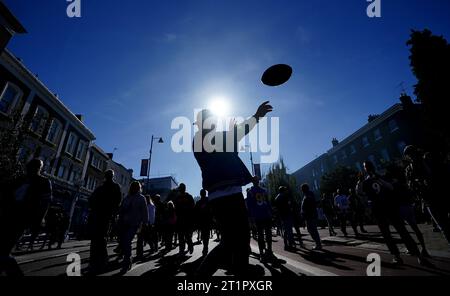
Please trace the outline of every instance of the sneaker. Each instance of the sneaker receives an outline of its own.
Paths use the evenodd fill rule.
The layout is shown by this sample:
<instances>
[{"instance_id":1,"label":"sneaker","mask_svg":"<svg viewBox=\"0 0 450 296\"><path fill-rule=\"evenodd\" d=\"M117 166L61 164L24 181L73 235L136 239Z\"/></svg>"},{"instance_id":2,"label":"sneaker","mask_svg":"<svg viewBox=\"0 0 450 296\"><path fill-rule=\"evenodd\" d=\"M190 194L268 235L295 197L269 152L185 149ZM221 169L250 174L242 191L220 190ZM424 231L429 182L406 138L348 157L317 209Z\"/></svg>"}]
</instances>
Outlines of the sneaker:
<instances>
[{"instance_id":1,"label":"sneaker","mask_svg":"<svg viewBox=\"0 0 450 296\"><path fill-rule=\"evenodd\" d=\"M316 251L322 250L322 246L321 245L317 245L313 247L312 250L318 250Z\"/></svg>"}]
</instances>

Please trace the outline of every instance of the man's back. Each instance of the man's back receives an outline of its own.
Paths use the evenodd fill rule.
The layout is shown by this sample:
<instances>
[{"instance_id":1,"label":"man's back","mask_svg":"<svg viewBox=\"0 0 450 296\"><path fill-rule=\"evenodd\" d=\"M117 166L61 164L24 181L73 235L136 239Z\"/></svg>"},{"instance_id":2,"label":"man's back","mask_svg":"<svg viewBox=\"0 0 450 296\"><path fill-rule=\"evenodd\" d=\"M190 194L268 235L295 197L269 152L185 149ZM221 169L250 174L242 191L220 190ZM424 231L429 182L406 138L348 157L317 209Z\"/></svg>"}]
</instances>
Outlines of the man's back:
<instances>
[{"instance_id":1,"label":"man's back","mask_svg":"<svg viewBox=\"0 0 450 296\"><path fill-rule=\"evenodd\" d=\"M121 200L121 193L120 186L116 183L112 181L107 181L101 185L102 186L97 187L91 196L89 202L92 214L98 217L109 218L116 213L119 207Z\"/></svg>"}]
</instances>

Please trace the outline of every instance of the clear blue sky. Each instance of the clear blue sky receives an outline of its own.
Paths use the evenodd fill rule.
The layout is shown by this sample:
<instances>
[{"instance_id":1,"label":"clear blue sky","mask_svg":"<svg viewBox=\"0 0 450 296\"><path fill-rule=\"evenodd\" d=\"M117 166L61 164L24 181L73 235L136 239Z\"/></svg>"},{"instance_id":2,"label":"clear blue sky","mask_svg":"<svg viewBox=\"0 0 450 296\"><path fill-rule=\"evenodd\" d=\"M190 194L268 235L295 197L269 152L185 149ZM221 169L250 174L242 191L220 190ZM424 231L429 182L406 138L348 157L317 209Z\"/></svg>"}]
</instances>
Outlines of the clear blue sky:
<instances>
[{"instance_id":1,"label":"clear blue sky","mask_svg":"<svg viewBox=\"0 0 450 296\"><path fill-rule=\"evenodd\" d=\"M82 0L82 19L71 19L66 17L66 0L4 0L30 33L13 39L9 47L50 89L56 93L73 112L84 114L86 124L94 131L99 145L107 151L117 148L115 159L139 173L140 158L147 158L151 134L164 137L166 144L155 146L151 174L174 174L178 180L186 183L189 191L196 195L201 186L200 172L192 154L174 154L170 147L170 139L174 132L169 125L175 116L192 116L193 108L204 108L212 96L221 95L231 98L233 115L252 115L259 102L270 99L274 107L272 115L280 117L280 152L291 171L296 170L330 148L332 136L342 139L365 123L368 114L379 113L396 102L401 90L397 85L403 81L410 95L415 81L409 67L407 41L410 30L427 28L450 39L450 0L382 0L382 19L369 19L366 15L367 2L363 0L291 0L188 1L118 0ZM285 86L273 89L260 85L259 78L266 66L286 62L294 67L294 76ZM240 156L249 164L249 156L244 153Z\"/></svg>"}]
</instances>

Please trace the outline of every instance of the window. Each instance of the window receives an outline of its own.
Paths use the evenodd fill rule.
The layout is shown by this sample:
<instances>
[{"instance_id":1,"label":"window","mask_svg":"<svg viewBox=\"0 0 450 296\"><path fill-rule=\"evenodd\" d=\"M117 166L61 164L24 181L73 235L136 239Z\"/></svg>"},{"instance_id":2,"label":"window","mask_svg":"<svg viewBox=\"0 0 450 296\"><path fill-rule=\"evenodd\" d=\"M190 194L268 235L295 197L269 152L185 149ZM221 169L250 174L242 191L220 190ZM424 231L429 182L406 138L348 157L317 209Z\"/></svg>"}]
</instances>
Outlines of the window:
<instances>
[{"instance_id":1,"label":"window","mask_svg":"<svg viewBox=\"0 0 450 296\"><path fill-rule=\"evenodd\" d=\"M312 176L315 177L316 175L315 169L312 169Z\"/></svg>"},{"instance_id":2,"label":"window","mask_svg":"<svg viewBox=\"0 0 450 296\"><path fill-rule=\"evenodd\" d=\"M389 126L390 132L393 132L399 129L397 123L394 119L393 119L389 121Z\"/></svg>"},{"instance_id":3,"label":"window","mask_svg":"<svg viewBox=\"0 0 450 296\"><path fill-rule=\"evenodd\" d=\"M56 144L62 129L62 124L56 119L52 119L52 121L47 135L46 140L51 143Z\"/></svg>"},{"instance_id":4,"label":"window","mask_svg":"<svg viewBox=\"0 0 450 296\"><path fill-rule=\"evenodd\" d=\"M344 149L341 153L342 157L342 159L346 159L347 158L347 154Z\"/></svg>"},{"instance_id":5,"label":"window","mask_svg":"<svg viewBox=\"0 0 450 296\"><path fill-rule=\"evenodd\" d=\"M94 177L90 176L89 175L87 182L87 189L92 190L94 190L95 189L97 185L97 181Z\"/></svg>"},{"instance_id":6,"label":"window","mask_svg":"<svg viewBox=\"0 0 450 296\"><path fill-rule=\"evenodd\" d=\"M72 170L69 177L69 181L74 183L81 179L81 175L80 171L76 170Z\"/></svg>"},{"instance_id":7,"label":"window","mask_svg":"<svg viewBox=\"0 0 450 296\"><path fill-rule=\"evenodd\" d=\"M337 155L333 155L333 159L335 164L339 163L338 162L338 160Z\"/></svg>"},{"instance_id":8,"label":"window","mask_svg":"<svg viewBox=\"0 0 450 296\"><path fill-rule=\"evenodd\" d=\"M368 147L370 144L367 136L364 136L362 139L363 147Z\"/></svg>"},{"instance_id":9,"label":"window","mask_svg":"<svg viewBox=\"0 0 450 296\"><path fill-rule=\"evenodd\" d=\"M381 133L380 129L376 129L374 132L375 141L376 140L378 140L382 139Z\"/></svg>"},{"instance_id":10,"label":"window","mask_svg":"<svg viewBox=\"0 0 450 296\"><path fill-rule=\"evenodd\" d=\"M46 109L40 106L37 106L32 120L30 126L30 130L41 137L43 133L49 116L49 115Z\"/></svg>"},{"instance_id":11,"label":"window","mask_svg":"<svg viewBox=\"0 0 450 296\"><path fill-rule=\"evenodd\" d=\"M53 156L50 156L43 159L43 171L47 173L48 174L50 174L52 169L52 160Z\"/></svg>"},{"instance_id":12,"label":"window","mask_svg":"<svg viewBox=\"0 0 450 296\"><path fill-rule=\"evenodd\" d=\"M373 164L375 168L377 168L377 164L376 159L374 155L370 155L368 158L371 163L372 161L372 165Z\"/></svg>"},{"instance_id":13,"label":"window","mask_svg":"<svg viewBox=\"0 0 450 296\"><path fill-rule=\"evenodd\" d=\"M91 165L97 168L99 167L99 161L98 157L94 155L92 159Z\"/></svg>"},{"instance_id":14,"label":"window","mask_svg":"<svg viewBox=\"0 0 450 296\"><path fill-rule=\"evenodd\" d=\"M356 152L355 144L354 146L353 143L350 147L350 154L355 154Z\"/></svg>"},{"instance_id":15,"label":"window","mask_svg":"<svg viewBox=\"0 0 450 296\"><path fill-rule=\"evenodd\" d=\"M61 165L58 170L57 175L58 178L64 179L66 173L66 169L65 165Z\"/></svg>"},{"instance_id":16,"label":"window","mask_svg":"<svg viewBox=\"0 0 450 296\"><path fill-rule=\"evenodd\" d=\"M314 180L314 188L316 191L320 189L319 188L317 180Z\"/></svg>"},{"instance_id":17,"label":"window","mask_svg":"<svg viewBox=\"0 0 450 296\"><path fill-rule=\"evenodd\" d=\"M77 140L77 136L73 133L70 133L67 142L66 146L66 150L65 150L68 154L73 155L76 145Z\"/></svg>"},{"instance_id":18,"label":"window","mask_svg":"<svg viewBox=\"0 0 450 296\"><path fill-rule=\"evenodd\" d=\"M384 160L388 162L389 160L390 162L390 157L388 152L387 149L382 149L381 151L381 155L383 159Z\"/></svg>"},{"instance_id":19,"label":"window","mask_svg":"<svg viewBox=\"0 0 450 296\"><path fill-rule=\"evenodd\" d=\"M22 92L18 87L13 84L9 82L8 82L5 87L1 93L0 98L0 112L2 112L8 114L12 112L18 101L21 97L23 93Z\"/></svg>"},{"instance_id":20,"label":"window","mask_svg":"<svg viewBox=\"0 0 450 296\"><path fill-rule=\"evenodd\" d=\"M76 155L75 157L79 160L82 160L84 156L86 153L87 147L87 143L85 141L81 141L80 139L77 150Z\"/></svg>"},{"instance_id":21,"label":"window","mask_svg":"<svg viewBox=\"0 0 450 296\"><path fill-rule=\"evenodd\" d=\"M321 172L324 173L324 165L325 164L321 163Z\"/></svg>"},{"instance_id":22,"label":"window","mask_svg":"<svg viewBox=\"0 0 450 296\"><path fill-rule=\"evenodd\" d=\"M399 141L397 144L397 146L399 150L400 153L403 154L403 152L406 146L406 143L403 141Z\"/></svg>"}]
</instances>

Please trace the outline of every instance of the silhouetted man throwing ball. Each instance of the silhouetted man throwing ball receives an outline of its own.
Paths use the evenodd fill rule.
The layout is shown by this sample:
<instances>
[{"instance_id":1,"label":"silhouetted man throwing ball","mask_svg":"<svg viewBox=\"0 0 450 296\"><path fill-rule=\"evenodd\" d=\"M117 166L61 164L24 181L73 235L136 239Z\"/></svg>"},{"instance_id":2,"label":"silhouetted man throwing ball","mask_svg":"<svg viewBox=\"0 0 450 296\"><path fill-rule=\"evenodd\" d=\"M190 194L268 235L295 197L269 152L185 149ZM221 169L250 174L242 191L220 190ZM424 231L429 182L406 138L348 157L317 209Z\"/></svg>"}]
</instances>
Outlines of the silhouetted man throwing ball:
<instances>
[{"instance_id":1,"label":"silhouetted man throwing ball","mask_svg":"<svg viewBox=\"0 0 450 296\"><path fill-rule=\"evenodd\" d=\"M248 217L245 202L242 192L242 187L252 182L252 176L238 155L238 143L258 122L264 116L273 109L266 101L260 105L255 115L228 131L218 132L216 128L217 120L209 110L205 109L198 113L196 124L200 130L195 134L193 143L194 149L194 155L201 169L204 189L208 191L210 204L220 232L222 236L221 242L207 256L198 271L198 276L212 275L217 268L218 263L231 263L230 271L237 275L245 275L248 269L250 236L249 234Z\"/></svg>"}]
</instances>

